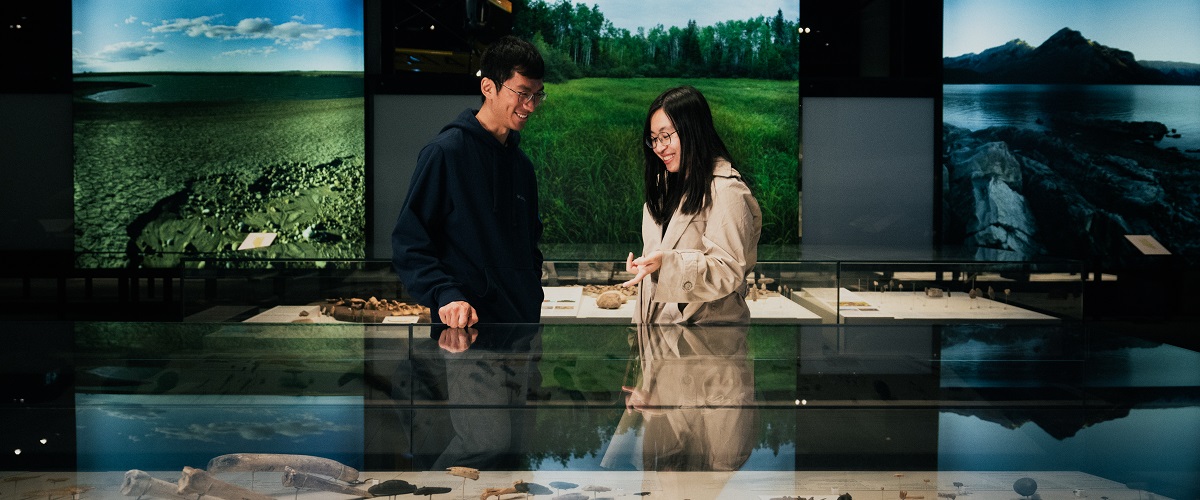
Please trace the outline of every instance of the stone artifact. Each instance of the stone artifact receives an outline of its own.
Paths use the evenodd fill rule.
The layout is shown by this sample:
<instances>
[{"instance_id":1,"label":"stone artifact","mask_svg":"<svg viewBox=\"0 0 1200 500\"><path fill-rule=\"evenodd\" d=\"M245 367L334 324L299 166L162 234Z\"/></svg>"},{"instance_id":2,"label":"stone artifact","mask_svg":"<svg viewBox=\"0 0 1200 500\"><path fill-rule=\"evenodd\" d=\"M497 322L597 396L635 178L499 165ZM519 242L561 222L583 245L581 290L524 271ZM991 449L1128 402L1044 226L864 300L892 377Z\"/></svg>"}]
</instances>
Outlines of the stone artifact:
<instances>
[{"instance_id":1,"label":"stone artifact","mask_svg":"<svg viewBox=\"0 0 1200 500\"><path fill-rule=\"evenodd\" d=\"M120 491L122 495L143 498L150 498L194 500L194 497L178 494L178 484L154 478L144 471L135 469L125 472Z\"/></svg>"},{"instance_id":2,"label":"stone artifact","mask_svg":"<svg viewBox=\"0 0 1200 500\"><path fill-rule=\"evenodd\" d=\"M419 490L415 485L403 480L387 480L369 487L367 491L372 495L377 496L393 496L414 493ZM450 488L446 488L448 493Z\"/></svg>"},{"instance_id":3,"label":"stone artifact","mask_svg":"<svg viewBox=\"0 0 1200 500\"><path fill-rule=\"evenodd\" d=\"M1013 488L1015 492L1024 497L1030 497L1037 491L1037 484L1035 480L1027 477L1024 477L1017 480L1013 483Z\"/></svg>"},{"instance_id":4,"label":"stone artifact","mask_svg":"<svg viewBox=\"0 0 1200 500\"><path fill-rule=\"evenodd\" d=\"M359 471L336 461L315 456L286 454L264 454L240 453L217 456L210 460L206 470L211 473L234 472L263 472L284 471L287 466L297 471L328 476L344 482L356 482L359 476Z\"/></svg>"},{"instance_id":5,"label":"stone artifact","mask_svg":"<svg viewBox=\"0 0 1200 500\"><path fill-rule=\"evenodd\" d=\"M566 489L570 489L578 487L579 485L574 483L559 481L549 483L549 486L558 490Z\"/></svg>"},{"instance_id":6,"label":"stone artifact","mask_svg":"<svg viewBox=\"0 0 1200 500\"><path fill-rule=\"evenodd\" d=\"M926 296L930 298L941 298L943 295L943 291L941 288L927 287L925 291Z\"/></svg>"},{"instance_id":7,"label":"stone artifact","mask_svg":"<svg viewBox=\"0 0 1200 500\"><path fill-rule=\"evenodd\" d=\"M439 487L428 486L417 488L410 492L415 496L430 496L438 494L448 493L452 491L452 488L446 487Z\"/></svg>"},{"instance_id":8,"label":"stone artifact","mask_svg":"<svg viewBox=\"0 0 1200 500\"><path fill-rule=\"evenodd\" d=\"M203 496L211 496L227 500L275 500L272 496L266 495L219 480L206 471L201 469L185 466L178 483L177 495L190 495L196 498Z\"/></svg>"},{"instance_id":9,"label":"stone artifact","mask_svg":"<svg viewBox=\"0 0 1200 500\"><path fill-rule=\"evenodd\" d=\"M614 290L610 290L600 293L596 298L596 306L602 309L619 309L626 301L626 295L619 291Z\"/></svg>"},{"instance_id":10,"label":"stone artifact","mask_svg":"<svg viewBox=\"0 0 1200 500\"><path fill-rule=\"evenodd\" d=\"M936 494L940 498L945 498L951 500L952 500L956 499L957 495L956 493L944 492L940 492Z\"/></svg>"},{"instance_id":11,"label":"stone artifact","mask_svg":"<svg viewBox=\"0 0 1200 500\"><path fill-rule=\"evenodd\" d=\"M368 492L354 487L344 482L339 481L326 477L300 472L290 467L285 466L282 481L283 486L297 488L332 492L362 497L367 497L372 495Z\"/></svg>"},{"instance_id":12,"label":"stone artifact","mask_svg":"<svg viewBox=\"0 0 1200 500\"><path fill-rule=\"evenodd\" d=\"M519 492L535 496L542 495L548 495L553 493L552 489L537 483L526 483L528 482L517 485L513 485L518 489Z\"/></svg>"}]
</instances>

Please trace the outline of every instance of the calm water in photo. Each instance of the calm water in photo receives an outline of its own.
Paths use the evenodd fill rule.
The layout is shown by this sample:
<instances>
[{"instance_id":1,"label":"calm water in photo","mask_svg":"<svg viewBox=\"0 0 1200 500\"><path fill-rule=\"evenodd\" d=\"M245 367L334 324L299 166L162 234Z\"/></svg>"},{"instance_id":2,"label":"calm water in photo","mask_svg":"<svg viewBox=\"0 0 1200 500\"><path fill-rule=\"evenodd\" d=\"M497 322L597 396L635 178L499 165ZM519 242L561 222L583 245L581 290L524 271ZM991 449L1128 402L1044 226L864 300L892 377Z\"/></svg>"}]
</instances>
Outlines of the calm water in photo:
<instances>
[{"instance_id":1,"label":"calm water in photo","mask_svg":"<svg viewBox=\"0 0 1200 500\"><path fill-rule=\"evenodd\" d=\"M75 82L128 82L144 84L149 86L98 92L87 97L92 100L108 103L120 103L236 101L303 100L364 97L363 78L359 75L253 73L249 74L129 74L90 76L75 75Z\"/></svg>"},{"instance_id":2,"label":"calm water in photo","mask_svg":"<svg viewBox=\"0 0 1200 500\"><path fill-rule=\"evenodd\" d=\"M1162 123L1182 135L1179 139L1163 138L1160 147L1175 147L1182 151L1200 148L1200 86L1110 85L977 84L973 85L943 85L943 122L973 130L996 126L1044 127L1036 122L1039 118L1047 125L1051 116L1075 113L1087 118L1099 118L1126 121L1153 121Z\"/></svg>"}]
</instances>

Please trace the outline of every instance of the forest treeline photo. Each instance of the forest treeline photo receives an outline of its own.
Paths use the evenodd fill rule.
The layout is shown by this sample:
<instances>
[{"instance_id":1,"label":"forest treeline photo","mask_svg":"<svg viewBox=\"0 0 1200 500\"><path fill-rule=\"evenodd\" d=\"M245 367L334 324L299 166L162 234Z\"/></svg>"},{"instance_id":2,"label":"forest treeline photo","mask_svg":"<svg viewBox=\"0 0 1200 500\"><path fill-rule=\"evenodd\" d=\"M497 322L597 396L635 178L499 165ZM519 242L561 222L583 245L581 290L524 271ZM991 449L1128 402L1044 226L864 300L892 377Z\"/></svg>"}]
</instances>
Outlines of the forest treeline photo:
<instances>
[{"instance_id":1,"label":"forest treeline photo","mask_svg":"<svg viewBox=\"0 0 1200 500\"><path fill-rule=\"evenodd\" d=\"M573 4L567 1L521 0L514 3L514 34L537 43L547 62L547 81L554 82L583 77L684 77L745 78L795 80L798 76L798 20L785 19L780 9L772 18L760 15L743 20L722 21L710 26L698 26L695 20L687 20L686 13L680 13L680 26L655 25L631 30L614 26L597 5ZM703 2L697 2L696 9L704 8Z\"/></svg>"},{"instance_id":2,"label":"forest treeline photo","mask_svg":"<svg viewBox=\"0 0 1200 500\"><path fill-rule=\"evenodd\" d=\"M704 93L712 106L715 124L734 157L736 168L747 177L764 213L761 244L787 244L799 242L799 110L797 20L786 20L782 14L721 21L703 27L680 12L677 27L656 22L647 28L617 28L596 5L529 0L514 3L514 34L535 43L546 61L546 101L523 132L523 148L533 160L540 183L540 208L545 225L544 244L636 244L640 239L643 192L642 126L648 107L657 94L676 85L693 85Z\"/></svg>"}]
</instances>

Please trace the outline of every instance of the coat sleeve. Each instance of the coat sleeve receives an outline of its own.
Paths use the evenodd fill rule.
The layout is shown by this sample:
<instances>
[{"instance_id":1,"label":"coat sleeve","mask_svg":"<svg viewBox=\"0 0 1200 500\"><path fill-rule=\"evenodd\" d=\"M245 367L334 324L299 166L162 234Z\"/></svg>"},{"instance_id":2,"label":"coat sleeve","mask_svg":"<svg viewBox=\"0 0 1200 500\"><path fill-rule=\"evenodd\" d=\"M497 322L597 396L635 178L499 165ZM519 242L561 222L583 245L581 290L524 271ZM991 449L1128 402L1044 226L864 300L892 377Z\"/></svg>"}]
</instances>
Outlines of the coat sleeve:
<instances>
[{"instance_id":1,"label":"coat sleeve","mask_svg":"<svg viewBox=\"0 0 1200 500\"><path fill-rule=\"evenodd\" d=\"M745 282L745 275L756 264L758 239L761 231L761 214L756 201L745 184L737 180L721 178L715 181L713 187L713 201L709 208L698 215L706 215L707 219L697 216L692 223L704 222L701 249L676 249L665 252L654 297L655 302L685 303L710 302L725 297L741 288Z\"/></svg>"},{"instance_id":2,"label":"coat sleeve","mask_svg":"<svg viewBox=\"0 0 1200 500\"><path fill-rule=\"evenodd\" d=\"M405 200L392 235L393 265L401 282L418 302L436 311L440 307L451 302L467 299L462 291L462 284L445 270L442 259L445 242L440 230L444 225L444 214L450 213L452 201L447 192L448 165L443 151L435 146L428 146L422 150Z\"/></svg>"}]
</instances>

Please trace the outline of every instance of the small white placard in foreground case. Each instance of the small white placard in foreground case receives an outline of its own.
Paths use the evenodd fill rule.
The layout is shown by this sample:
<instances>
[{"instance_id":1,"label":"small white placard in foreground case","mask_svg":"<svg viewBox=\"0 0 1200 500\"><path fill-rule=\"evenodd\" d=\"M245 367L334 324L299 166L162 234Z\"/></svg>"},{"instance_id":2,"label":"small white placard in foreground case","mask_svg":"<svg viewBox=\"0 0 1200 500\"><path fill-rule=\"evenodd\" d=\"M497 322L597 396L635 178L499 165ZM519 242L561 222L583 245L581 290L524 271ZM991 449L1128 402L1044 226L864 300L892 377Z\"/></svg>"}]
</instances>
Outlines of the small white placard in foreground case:
<instances>
[{"instance_id":1,"label":"small white placard in foreground case","mask_svg":"<svg viewBox=\"0 0 1200 500\"><path fill-rule=\"evenodd\" d=\"M382 324L414 324L418 322L419 318L418 316L387 316L382 319Z\"/></svg>"},{"instance_id":2,"label":"small white placard in foreground case","mask_svg":"<svg viewBox=\"0 0 1200 500\"><path fill-rule=\"evenodd\" d=\"M1171 252L1167 249L1151 235L1124 235L1143 255L1171 255Z\"/></svg>"},{"instance_id":3,"label":"small white placard in foreground case","mask_svg":"<svg viewBox=\"0 0 1200 500\"><path fill-rule=\"evenodd\" d=\"M266 247L272 244L278 233L256 233L250 233L244 240L239 247L238 250L242 250Z\"/></svg>"}]
</instances>

